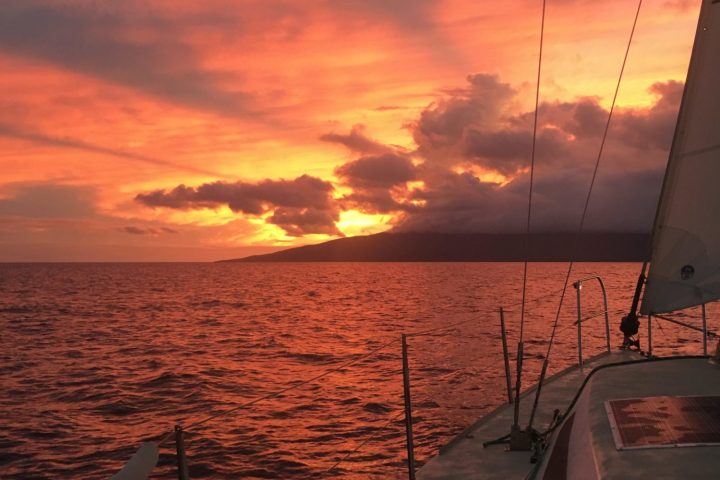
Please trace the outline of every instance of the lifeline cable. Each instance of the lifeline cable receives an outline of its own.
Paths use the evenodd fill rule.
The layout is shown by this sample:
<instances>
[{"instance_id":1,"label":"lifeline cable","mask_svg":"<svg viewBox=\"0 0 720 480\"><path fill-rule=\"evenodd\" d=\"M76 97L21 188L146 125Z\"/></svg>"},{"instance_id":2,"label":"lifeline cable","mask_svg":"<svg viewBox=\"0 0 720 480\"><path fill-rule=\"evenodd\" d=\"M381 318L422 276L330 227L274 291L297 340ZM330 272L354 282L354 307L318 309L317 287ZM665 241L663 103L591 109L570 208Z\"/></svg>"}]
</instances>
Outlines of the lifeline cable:
<instances>
[{"instance_id":1,"label":"lifeline cable","mask_svg":"<svg viewBox=\"0 0 720 480\"><path fill-rule=\"evenodd\" d=\"M402 410L389 419L387 423L381 427L363 441L338 461L329 469L324 473L329 473L336 469L339 465L356 453L365 445L387 429L388 427L405 413L404 410Z\"/></svg>"},{"instance_id":2,"label":"lifeline cable","mask_svg":"<svg viewBox=\"0 0 720 480\"><path fill-rule=\"evenodd\" d=\"M577 249L579 235L583 230L586 217L592 193L596 179L609 130L627 61L635 32L643 0L639 0L635 16L626 49L608 116L605 126L593 173L584 206L578 230L578 236L575 240L575 246ZM548 366L551 351L553 346L562 306L574 263L572 259L569 263L552 330L547 351L541 372L528 428L531 428L541 392L543 382Z\"/></svg>"},{"instance_id":3,"label":"lifeline cable","mask_svg":"<svg viewBox=\"0 0 720 480\"><path fill-rule=\"evenodd\" d=\"M191 423L184 427L185 430L201 425L211 420L251 406L262 401L271 399L289 391L296 389L357 363L387 348L397 341L393 340L382 344L357 358L339 365L313 377L277 391L264 395L253 400L227 410L222 411L195 422ZM408 337L415 336L425 336L437 332L451 329L472 321L476 321L476 317L435 328L407 334ZM174 435L174 431L169 433L159 441L160 446L168 441ZM558 292L560 290L537 297L529 302L534 302L550 296ZM487 310L482 313L491 313L491 310ZM514 306L519 305L519 301L518 303L509 306Z\"/></svg>"},{"instance_id":4,"label":"lifeline cable","mask_svg":"<svg viewBox=\"0 0 720 480\"><path fill-rule=\"evenodd\" d=\"M352 360L339 365L313 377L260 397L235 407L210 415L203 419L193 422L183 428L186 430L199 426L211 420L234 412L249 407L262 401L278 397L282 394L318 380L343 369L353 365L396 343L396 339L385 343L371 350L365 354ZM171 435L167 435L160 443L161 444L169 439Z\"/></svg>"}]
</instances>

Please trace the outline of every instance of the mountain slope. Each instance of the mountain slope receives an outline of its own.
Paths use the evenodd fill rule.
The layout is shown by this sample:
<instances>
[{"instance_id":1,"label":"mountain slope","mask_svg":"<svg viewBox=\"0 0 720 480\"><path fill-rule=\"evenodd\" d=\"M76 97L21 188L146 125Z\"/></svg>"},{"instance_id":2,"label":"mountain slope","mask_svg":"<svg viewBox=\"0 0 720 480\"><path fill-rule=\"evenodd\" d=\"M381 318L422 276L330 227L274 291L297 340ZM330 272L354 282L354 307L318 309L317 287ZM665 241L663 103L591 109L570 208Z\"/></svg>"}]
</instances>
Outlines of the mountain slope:
<instances>
[{"instance_id":1,"label":"mountain slope","mask_svg":"<svg viewBox=\"0 0 720 480\"><path fill-rule=\"evenodd\" d=\"M319 244L292 248L269 254L252 256L238 259L223 260L227 262L327 262L331 261L356 262L404 262L421 261L425 262L505 261L521 261L525 259L526 237L521 234L455 234L433 233L381 233L375 235L351 237L333 240ZM566 261L571 259L579 261L643 261L649 257L649 235L634 233L585 233L580 235L567 233L536 233L529 237L528 260L533 261Z\"/></svg>"}]
</instances>

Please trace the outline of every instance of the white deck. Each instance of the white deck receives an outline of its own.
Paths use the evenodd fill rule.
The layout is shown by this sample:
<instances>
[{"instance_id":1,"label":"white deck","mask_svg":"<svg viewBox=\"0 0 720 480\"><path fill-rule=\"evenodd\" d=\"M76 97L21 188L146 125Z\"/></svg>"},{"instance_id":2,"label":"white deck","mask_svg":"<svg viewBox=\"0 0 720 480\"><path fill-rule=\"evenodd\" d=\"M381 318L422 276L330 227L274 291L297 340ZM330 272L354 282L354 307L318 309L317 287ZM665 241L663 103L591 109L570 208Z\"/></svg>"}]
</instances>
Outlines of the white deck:
<instances>
[{"instance_id":1,"label":"white deck","mask_svg":"<svg viewBox=\"0 0 720 480\"><path fill-rule=\"evenodd\" d=\"M505 445L497 445L484 448L482 443L508 434L513 420L513 405L506 404L478 421L455 439L417 472L417 478L422 480L443 479L451 480L456 479L524 479L534 466L530 462L530 452L508 452ZM594 368L603 364L642 359L638 354L622 351L617 351L588 362L582 368L574 367L552 377L544 385L540 402L536 416L535 427L539 430L544 430L552 420L554 410L559 409L563 414L587 375ZM535 393L534 387L521 395L520 422L522 428L526 427Z\"/></svg>"},{"instance_id":2,"label":"white deck","mask_svg":"<svg viewBox=\"0 0 720 480\"><path fill-rule=\"evenodd\" d=\"M655 362L647 362L610 368L599 371L592 377L583 393L587 398L584 415L590 420L585 435L592 447L586 462L594 459L597 478L625 480L670 479L720 479L720 446L714 445L668 448L649 448L625 451L617 450L604 404L606 400L624 398L637 398L659 396L720 396L720 366L709 363L707 359L679 359ZM577 415L584 414L579 405ZM575 447L578 442L572 442L571 449ZM576 463L583 455L576 455ZM567 475L570 479L576 475Z\"/></svg>"}]
</instances>

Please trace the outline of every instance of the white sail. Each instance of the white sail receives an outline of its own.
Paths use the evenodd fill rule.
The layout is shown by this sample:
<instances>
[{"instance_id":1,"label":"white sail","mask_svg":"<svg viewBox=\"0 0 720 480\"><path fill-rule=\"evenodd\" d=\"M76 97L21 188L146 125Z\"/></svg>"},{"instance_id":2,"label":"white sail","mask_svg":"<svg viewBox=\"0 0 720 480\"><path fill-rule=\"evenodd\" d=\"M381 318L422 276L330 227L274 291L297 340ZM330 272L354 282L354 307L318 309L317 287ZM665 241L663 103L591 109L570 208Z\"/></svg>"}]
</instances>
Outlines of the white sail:
<instances>
[{"instance_id":1,"label":"white sail","mask_svg":"<svg viewBox=\"0 0 720 480\"><path fill-rule=\"evenodd\" d=\"M720 298L720 0L703 0L697 33L676 130L671 151L655 224L651 262L641 313L646 314L667 312L701 304Z\"/></svg>"}]
</instances>

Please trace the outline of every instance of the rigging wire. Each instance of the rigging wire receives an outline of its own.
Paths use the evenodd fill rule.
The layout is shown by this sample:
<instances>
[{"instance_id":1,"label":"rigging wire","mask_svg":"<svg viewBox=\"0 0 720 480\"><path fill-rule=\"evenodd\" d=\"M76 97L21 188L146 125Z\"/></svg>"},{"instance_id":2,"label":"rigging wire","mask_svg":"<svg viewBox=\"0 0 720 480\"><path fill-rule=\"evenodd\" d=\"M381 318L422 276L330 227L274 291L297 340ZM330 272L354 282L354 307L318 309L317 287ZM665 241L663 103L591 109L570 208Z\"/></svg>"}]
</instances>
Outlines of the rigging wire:
<instances>
[{"instance_id":1,"label":"rigging wire","mask_svg":"<svg viewBox=\"0 0 720 480\"><path fill-rule=\"evenodd\" d=\"M583 230L600 163L603 153L616 104L621 84L630 50L636 29L643 0L639 0L632 27L614 93L611 106L605 126L593 173L584 206L578 230L578 235L575 240L575 248L577 251L579 244L579 235ZM562 307L574 263L572 259L569 263L557 309L540 378L533 408L530 419L530 427L534 416L541 391L542 384L547 368L551 351L553 346Z\"/></svg>"},{"instance_id":2,"label":"rigging wire","mask_svg":"<svg viewBox=\"0 0 720 480\"><path fill-rule=\"evenodd\" d=\"M544 34L546 11L546 0L543 0L542 7L539 50L536 87L535 106L531 154L530 173L528 199L527 217L525 241L525 258L523 270L522 299L520 326L520 342L523 341L525 315L525 302L527 282L527 275L529 255L529 239L531 222L532 204L536 150L539 109L540 89L543 50L544 42Z\"/></svg>"}]
</instances>

